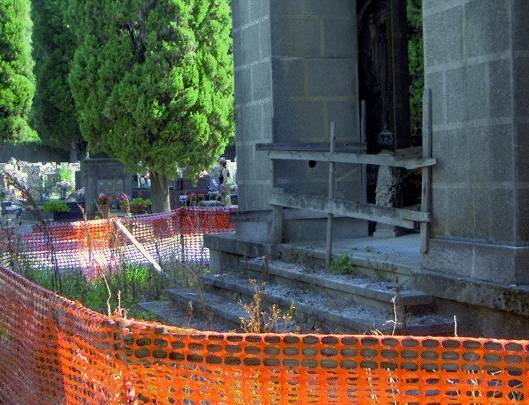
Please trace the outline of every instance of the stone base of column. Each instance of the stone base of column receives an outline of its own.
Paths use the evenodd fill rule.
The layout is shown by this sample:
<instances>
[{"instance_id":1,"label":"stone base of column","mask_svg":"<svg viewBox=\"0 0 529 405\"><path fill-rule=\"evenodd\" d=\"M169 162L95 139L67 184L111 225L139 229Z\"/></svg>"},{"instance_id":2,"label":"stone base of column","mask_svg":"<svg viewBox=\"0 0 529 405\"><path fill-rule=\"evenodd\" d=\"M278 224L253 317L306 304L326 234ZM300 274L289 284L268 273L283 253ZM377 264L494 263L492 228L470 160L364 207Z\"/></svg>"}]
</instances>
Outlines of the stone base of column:
<instances>
[{"instance_id":1,"label":"stone base of column","mask_svg":"<svg viewBox=\"0 0 529 405\"><path fill-rule=\"evenodd\" d=\"M389 167L382 166L378 169L376 192L376 205L383 207L403 207L403 198L402 189L404 177L402 170ZM406 232L403 229L389 225L378 223L376 227L376 230L373 236L379 238L390 238L400 236Z\"/></svg>"},{"instance_id":2,"label":"stone base of column","mask_svg":"<svg viewBox=\"0 0 529 405\"><path fill-rule=\"evenodd\" d=\"M422 265L424 269L449 275L463 277L483 281L487 281L507 285L529 285L529 246L518 246L491 244L468 241L460 241L434 238L430 240L429 253L422 256Z\"/></svg>"}]
</instances>

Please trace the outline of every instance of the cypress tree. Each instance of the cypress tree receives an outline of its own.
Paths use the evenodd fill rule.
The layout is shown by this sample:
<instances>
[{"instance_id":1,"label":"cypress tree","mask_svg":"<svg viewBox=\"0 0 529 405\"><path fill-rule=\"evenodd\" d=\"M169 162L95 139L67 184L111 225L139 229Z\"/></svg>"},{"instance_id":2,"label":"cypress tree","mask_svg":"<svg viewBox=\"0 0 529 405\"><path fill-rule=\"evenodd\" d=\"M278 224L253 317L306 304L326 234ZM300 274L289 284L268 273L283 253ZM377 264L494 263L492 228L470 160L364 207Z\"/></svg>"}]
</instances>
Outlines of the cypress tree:
<instances>
[{"instance_id":1,"label":"cypress tree","mask_svg":"<svg viewBox=\"0 0 529 405\"><path fill-rule=\"evenodd\" d=\"M0 142L21 142L30 140L35 138L35 133L29 126L27 121L30 110L35 89L34 79L32 71L33 64L31 56L31 24L29 0L0 0Z\"/></svg>"},{"instance_id":2,"label":"cypress tree","mask_svg":"<svg viewBox=\"0 0 529 405\"><path fill-rule=\"evenodd\" d=\"M150 172L154 211L165 211L169 209L168 179L174 176L178 168L186 167L188 175L195 175L208 166L221 154L233 135L233 70L231 52L231 17L229 0L130 0L118 2L99 0L70 0L69 14L77 43L70 79L73 94L79 114L81 131L92 149L101 150L121 160L131 172Z\"/></svg>"},{"instance_id":3,"label":"cypress tree","mask_svg":"<svg viewBox=\"0 0 529 405\"><path fill-rule=\"evenodd\" d=\"M419 136L422 134L422 108L424 80L424 51L422 27L422 0L407 0L408 26L409 26L408 39L410 80L410 97L411 127L412 135Z\"/></svg>"},{"instance_id":4,"label":"cypress tree","mask_svg":"<svg viewBox=\"0 0 529 405\"><path fill-rule=\"evenodd\" d=\"M32 6L33 32L33 53L35 61L36 91L31 118L32 125L39 135L44 144L55 149L71 152L71 159L76 160L77 151L83 152L84 146L80 131L73 99L68 81L68 77L75 47L73 35L70 29L64 22L63 10L67 4L67 0L33 0Z\"/></svg>"}]
</instances>

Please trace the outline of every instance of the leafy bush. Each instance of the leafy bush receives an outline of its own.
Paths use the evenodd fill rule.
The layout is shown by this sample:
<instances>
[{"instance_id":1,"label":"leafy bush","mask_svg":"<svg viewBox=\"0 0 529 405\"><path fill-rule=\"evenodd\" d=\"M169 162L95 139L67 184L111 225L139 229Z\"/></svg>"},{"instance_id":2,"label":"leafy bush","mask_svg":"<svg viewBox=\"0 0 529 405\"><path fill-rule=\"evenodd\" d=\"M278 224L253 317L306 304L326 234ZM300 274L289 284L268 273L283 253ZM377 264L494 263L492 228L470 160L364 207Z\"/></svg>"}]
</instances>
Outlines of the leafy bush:
<instances>
[{"instance_id":1,"label":"leafy bush","mask_svg":"<svg viewBox=\"0 0 529 405\"><path fill-rule=\"evenodd\" d=\"M44 211L47 213L61 212L64 213L70 212L70 208L65 202L56 200L51 200L46 202L43 206Z\"/></svg>"},{"instance_id":2,"label":"leafy bush","mask_svg":"<svg viewBox=\"0 0 529 405\"><path fill-rule=\"evenodd\" d=\"M139 197L132 199L130 202L130 207L133 212L138 213L143 213L149 211L152 205L152 203L150 199L144 199L140 197Z\"/></svg>"},{"instance_id":3,"label":"leafy bush","mask_svg":"<svg viewBox=\"0 0 529 405\"><path fill-rule=\"evenodd\" d=\"M118 202L120 210L127 212L130 212L130 201L127 195L125 194L123 194L118 197Z\"/></svg>"},{"instance_id":4,"label":"leafy bush","mask_svg":"<svg viewBox=\"0 0 529 405\"><path fill-rule=\"evenodd\" d=\"M71 169L63 167L58 169L58 173L60 180L60 182L66 182L72 185L75 181L75 176Z\"/></svg>"},{"instance_id":5,"label":"leafy bush","mask_svg":"<svg viewBox=\"0 0 529 405\"><path fill-rule=\"evenodd\" d=\"M424 79L424 53L422 23L422 0L407 0L408 25L409 29L408 36L409 65L410 81L410 97L411 129L412 135L419 136L422 134L422 110Z\"/></svg>"},{"instance_id":6,"label":"leafy bush","mask_svg":"<svg viewBox=\"0 0 529 405\"><path fill-rule=\"evenodd\" d=\"M345 275L343 274L351 275L355 275L358 271L356 264L346 255L344 255L339 257L332 260L330 271L335 274Z\"/></svg>"},{"instance_id":7,"label":"leafy bush","mask_svg":"<svg viewBox=\"0 0 529 405\"><path fill-rule=\"evenodd\" d=\"M106 277L92 280L86 280L81 272L70 271L62 274L59 288L55 288L54 279L54 274L52 270L28 270L23 276L47 289L54 290L61 295L69 299L80 302L85 306L100 313L108 314L108 304L113 312L118 306L118 291L121 297L120 306L127 310L127 317L139 319L154 319L151 315L140 309L137 305L140 302L159 299L166 286L167 281L163 275L150 271L148 267L136 265L127 265L124 269L116 273L106 274Z\"/></svg>"}]
</instances>

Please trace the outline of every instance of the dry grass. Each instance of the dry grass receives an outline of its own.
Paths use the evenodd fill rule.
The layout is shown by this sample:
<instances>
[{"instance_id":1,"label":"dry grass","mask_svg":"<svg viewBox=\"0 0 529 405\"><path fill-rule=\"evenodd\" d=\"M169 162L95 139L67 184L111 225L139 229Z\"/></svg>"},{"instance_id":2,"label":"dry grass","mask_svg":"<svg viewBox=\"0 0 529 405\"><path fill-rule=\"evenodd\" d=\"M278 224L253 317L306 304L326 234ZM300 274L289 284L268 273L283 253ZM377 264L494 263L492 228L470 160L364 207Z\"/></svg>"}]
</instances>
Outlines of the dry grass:
<instances>
[{"instance_id":1,"label":"dry grass","mask_svg":"<svg viewBox=\"0 0 529 405\"><path fill-rule=\"evenodd\" d=\"M248 318L240 317L241 327L246 333L269 333L288 330L292 326L295 308L292 304L287 311L282 311L278 305L274 304L266 310L264 303L264 291L267 287L265 282L258 284L255 280L251 280L251 282L254 292L252 301L248 304L240 303L248 315Z\"/></svg>"}]
</instances>

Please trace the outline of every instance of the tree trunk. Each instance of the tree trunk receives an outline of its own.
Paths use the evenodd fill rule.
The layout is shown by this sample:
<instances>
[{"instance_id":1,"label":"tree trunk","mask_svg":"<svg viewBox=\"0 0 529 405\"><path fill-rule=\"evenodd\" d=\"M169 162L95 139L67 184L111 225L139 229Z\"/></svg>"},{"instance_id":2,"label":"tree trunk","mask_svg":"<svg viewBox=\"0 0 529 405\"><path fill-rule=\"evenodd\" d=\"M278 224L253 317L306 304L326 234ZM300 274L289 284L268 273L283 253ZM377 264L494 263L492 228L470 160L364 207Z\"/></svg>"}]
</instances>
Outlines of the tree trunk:
<instances>
[{"instance_id":1,"label":"tree trunk","mask_svg":"<svg viewBox=\"0 0 529 405\"><path fill-rule=\"evenodd\" d=\"M81 139L77 142L78 146L79 160L81 160L81 161L89 158L89 152L88 143Z\"/></svg>"},{"instance_id":2,"label":"tree trunk","mask_svg":"<svg viewBox=\"0 0 529 405\"><path fill-rule=\"evenodd\" d=\"M151 188L152 208L153 212L166 212L170 211L170 203L169 184L169 180L164 176L156 174L152 172L150 173L151 180Z\"/></svg>"}]
</instances>

